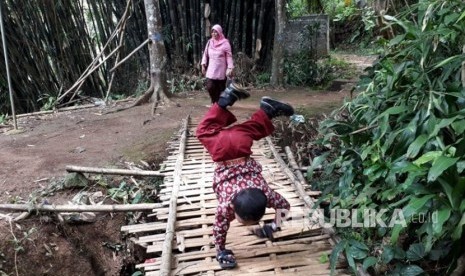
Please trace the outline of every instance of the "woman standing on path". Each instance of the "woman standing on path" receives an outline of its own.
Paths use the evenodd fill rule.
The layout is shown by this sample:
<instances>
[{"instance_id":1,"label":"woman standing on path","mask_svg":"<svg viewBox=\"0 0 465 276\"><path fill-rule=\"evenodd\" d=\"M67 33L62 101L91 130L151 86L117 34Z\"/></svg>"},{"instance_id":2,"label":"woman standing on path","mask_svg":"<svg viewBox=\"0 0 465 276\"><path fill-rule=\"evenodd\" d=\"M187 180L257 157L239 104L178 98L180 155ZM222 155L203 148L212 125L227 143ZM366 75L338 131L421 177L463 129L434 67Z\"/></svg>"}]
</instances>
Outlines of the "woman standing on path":
<instances>
[{"instance_id":1,"label":"woman standing on path","mask_svg":"<svg viewBox=\"0 0 465 276\"><path fill-rule=\"evenodd\" d=\"M204 51L201 64L202 68L202 74L206 76L207 79L206 84L206 88L210 96L212 104L218 102L221 92L225 90L226 86L227 77L232 77L232 72L234 67L231 47L229 40L224 37L222 27L218 24L213 26L211 32L212 38L208 41Z\"/></svg>"}]
</instances>

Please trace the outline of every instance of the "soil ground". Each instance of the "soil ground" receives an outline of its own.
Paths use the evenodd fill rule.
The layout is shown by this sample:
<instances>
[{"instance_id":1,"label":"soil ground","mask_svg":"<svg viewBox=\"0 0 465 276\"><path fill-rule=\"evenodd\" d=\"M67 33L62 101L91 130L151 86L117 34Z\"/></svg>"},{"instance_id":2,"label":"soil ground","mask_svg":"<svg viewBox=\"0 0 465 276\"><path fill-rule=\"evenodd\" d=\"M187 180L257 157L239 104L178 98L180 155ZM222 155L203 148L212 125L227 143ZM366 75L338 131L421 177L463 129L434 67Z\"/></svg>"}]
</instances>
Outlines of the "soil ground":
<instances>
[{"instance_id":1,"label":"soil ground","mask_svg":"<svg viewBox=\"0 0 465 276\"><path fill-rule=\"evenodd\" d=\"M195 92L181 93L172 98L173 104L169 106L159 106L152 117L150 104L134 107L120 112L104 114L117 106L97 107L18 118L18 125L23 132L13 134L9 128L0 128L0 204L36 201L38 203L67 204L81 189L64 189L50 193L50 187L59 182L67 175L66 166L71 165L94 167L132 168L136 166L148 166L153 169L167 156L166 144L180 128L182 120L189 116L199 119L206 110L209 100L207 93L200 91ZM17 222L9 220L13 215L0 210L0 275L132 275L133 265L144 261L147 256L138 255L135 249L124 243L125 238L120 233L121 226L127 224L128 217L123 213L112 214L104 213L98 214L96 222L85 224L67 224L57 219L54 213L42 213ZM344 98L350 94L348 88L335 91L314 91L307 89L265 90L249 90L253 96L237 104L231 109L240 120L246 118L258 107L259 99L265 95L280 99L293 105L297 111L304 110L306 115L317 115L327 113L340 106ZM107 198L104 204L111 204L112 200ZM117 105L130 105L129 101Z\"/></svg>"}]
</instances>

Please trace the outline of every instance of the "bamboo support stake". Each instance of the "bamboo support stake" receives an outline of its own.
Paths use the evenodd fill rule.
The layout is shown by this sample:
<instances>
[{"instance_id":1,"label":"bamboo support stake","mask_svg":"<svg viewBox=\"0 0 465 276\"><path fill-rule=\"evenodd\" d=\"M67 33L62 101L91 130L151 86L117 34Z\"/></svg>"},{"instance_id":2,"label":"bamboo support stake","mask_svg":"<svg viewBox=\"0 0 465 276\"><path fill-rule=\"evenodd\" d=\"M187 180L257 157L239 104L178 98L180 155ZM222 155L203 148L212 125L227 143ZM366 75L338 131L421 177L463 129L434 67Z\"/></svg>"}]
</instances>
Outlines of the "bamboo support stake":
<instances>
[{"instance_id":1,"label":"bamboo support stake","mask_svg":"<svg viewBox=\"0 0 465 276\"><path fill-rule=\"evenodd\" d=\"M129 54L123 59L116 64L115 63L114 67L109 70L111 72L112 72L123 63L130 57L144 46L152 40L149 38L136 48Z\"/></svg>"},{"instance_id":2,"label":"bamboo support stake","mask_svg":"<svg viewBox=\"0 0 465 276\"><path fill-rule=\"evenodd\" d=\"M35 211L58 212L123 212L136 211L151 210L162 207L162 203L144 203L142 204L137 204L115 205L56 205L52 204L44 205L17 204L0 204L0 210L15 211L26 211L30 212Z\"/></svg>"},{"instance_id":3,"label":"bamboo support stake","mask_svg":"<svg viewBox=\"0 0 465 276\"><path fill-rule=\"evenodd\" d=\"M120 46L119 46L116 48L107 56L99 63L96 65L83 76L80 80L76 82L65 92L60 96L58 97L57 101L59 101L62 99L70 92L78 86L82 84L81 83L85 81L85 79L101 66L101 65L105 63L107 59L108 59L119 50Z\"/></svg>"},{"instance_id":4,"label":"bamboo support stake","mask_svg":"<svg viewBox=\"0 0 465 276\"><path fill-rule=\"evenodd\" d=\"M297 179L293 172L288 168L276 149L272 141L269 137L266 137L266 141L267 141L273 153L275 159L280 165L286 174L292 181L297 190L299 195L304 201L308 208L314 208L315 203L313 199L309 196L306 193L301 182ZM330 241L332 245L336 244L340 241L339 237L335 235L335 231L332 227L330 228L327 227L322 230L331 237ZM323 215L320 209L315 209L316 212L318 212L318 216L322 217Z\"/></svg>"},{"instance_id":5,"label":"bamboo support stake","mask_svg":"<svg viewBox=\"0 0 465 276\"><path fill-rule=\"evenodd\" d=\"M302 173L299 168L299 167L291 150L289 146L286 146L285 149L286 154L288 158L290 165L294 170L294 172L301 183L306 183L308 186L308 182L307 184L306 181Z\"/></svg>"},{"instance_id":6,"label":"bamboo support stake","mask_svg":"<svg viewBox=\"0 0 465 276\"><path fill-rule=\"evenodd\" d=\"M124 41L126 22L127 24L127 19L129 18L128 13L129 9L131 5L132 1L128 1L126 7L125 11L120 22L121 22L121 26L119 46L122 47L123 41ZM109 93L110 93L115 75L115 72L112 72L111 77L105 97L105 102L108 102ZM115 63L117 63L120 57L120 53L119 51L116 57Z\"/></svg>"},{"instance_id":7,"label":"bamboo support stake","mask_svg":"<svg viewBox=\"0 0 465 276\"><path fill-rule=\"evenodd\" d=\"M68 172L94 173L101 174L127 175L136 176L166 176L166 174L158 171L135 170L117 169L96 168L92 167L86 167L74 166L70 165L65 167Z\"/></svg>"},{"instance_id":8,"label":"bamboo support stake","mask_svg":"<svg viewBox=\"0 0 465 276\"><path fill-rule=\"evenodd\" d=\"M300 196L304 201L309 208L313 208L314 204L314 200L306 194L305 190L300 180L298 180L294 173L293 173L285 163L279 154L270 138L266 136L266 141L267 141L273 154L275 159L279 164L285 173L291 180L294 184L295 188L296 188L298 193Z\"/></svg>"},{"instance_id":9,"label":"bamboo support stake","mask_svg":"<svg viewBox=\"0 0 465 276\"><path fill-rule=\"evenodd\" d=\"M179 150L174 172L174 178L172 191L169 206L169 216L167 222L165 239L163 245L161 260L160 275L170 275L171 271L172 254L173 246L173 242L175 234L175 229L177 210L177 202L179 187L182 182L181 176L187 137L187 130L189 119L188 115L184 122L182 129L182 134L180 140Z\"/></svg>"}]
</instances>

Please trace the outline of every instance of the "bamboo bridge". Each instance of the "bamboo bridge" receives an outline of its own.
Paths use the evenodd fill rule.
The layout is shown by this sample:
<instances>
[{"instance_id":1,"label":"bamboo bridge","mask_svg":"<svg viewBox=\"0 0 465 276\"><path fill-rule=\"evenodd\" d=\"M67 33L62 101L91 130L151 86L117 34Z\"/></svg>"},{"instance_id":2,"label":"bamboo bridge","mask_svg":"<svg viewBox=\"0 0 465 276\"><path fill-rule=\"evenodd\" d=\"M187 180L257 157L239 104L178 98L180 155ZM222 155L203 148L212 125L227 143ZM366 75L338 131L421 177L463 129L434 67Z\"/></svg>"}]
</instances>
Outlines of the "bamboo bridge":
<instances>
[{"instance_id":1,"label":"bamboo bridge","mask_svg":"<svg viewBox=\"0 0 465 276\"><path fill-rule=\"evenodd\" d=\"M233 221L228 232L226 247L234 251L238 264L236 268L229 270L222 270L215 258L216 254L212 237L212 228L216 206L216 197L212 188L213 171L215 166L208 153L194 135L197 124L188 117L183 122L181 129L169 144L169 155L162 165L160 171L166 175L159 195L162 202L161 207L153 210L154 222L123 226L122 231L134 235L133 241L144 247L151 258L135 267L144 271L146 276L153 275L281 275L285 274L300 275L330 275L329 256L335 243L331 229L322 229L315 216L308 215L320 192L309 190L300 172L289 168L285 160L289 163L295 163L291 154L282 153L281 149L274 145L272 138L266 138L255 142L253 146L253 156L263 167L263 176L271 187L285 197L291 203L291 219L284 223L281 231L274 233L275 242L251 234L251 226L245 226ZM349 275L342 259L336 267L335 275ZM274 218L274 210L268 208L262 220L268 220Z\"/></svg>"}]
</instances>

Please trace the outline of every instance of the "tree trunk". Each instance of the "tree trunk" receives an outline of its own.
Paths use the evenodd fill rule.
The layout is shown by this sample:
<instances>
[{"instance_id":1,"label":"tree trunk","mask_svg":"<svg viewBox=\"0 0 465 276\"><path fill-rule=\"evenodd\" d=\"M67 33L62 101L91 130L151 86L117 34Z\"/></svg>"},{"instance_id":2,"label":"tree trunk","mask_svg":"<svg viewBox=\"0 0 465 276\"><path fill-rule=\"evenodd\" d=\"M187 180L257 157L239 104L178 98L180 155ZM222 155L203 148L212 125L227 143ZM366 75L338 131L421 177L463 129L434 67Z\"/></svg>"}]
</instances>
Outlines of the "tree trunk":
<instances>
[{"instance_id":1,"label":"tree trunk","mask_svg":"<svg viewBox=\"0 0 465 276\"><path fill-rule=\"evenodd\" d=\"M273 56L271 72L271 85L276 87L277 86L282 86L284 78L283 68L284 62L284 30L286 25L285 8L285 0L275 0L275 12L276 16L275 27L275 33L273 45Z\"/></svg>"},{"instance_id":2,"label":"tree trunk","mask_svg":"<svg viewBox=\"0 0 465 276\"><path fill-rule=\"evenodd\" d=\"M159 1L153 0L144 0L147 22L148 37L152 40L149 44L150 62L150 73L151 83L150 87L146 93L151 93L150 101L156 103L159 101L169 103L170 101L166 94L167 89L165 84L166 80L166 70L167 58L162 33L162 26Z\"/></svg>"}]
</instances>

